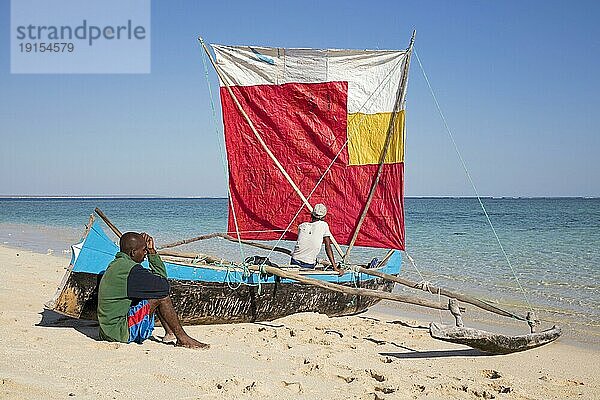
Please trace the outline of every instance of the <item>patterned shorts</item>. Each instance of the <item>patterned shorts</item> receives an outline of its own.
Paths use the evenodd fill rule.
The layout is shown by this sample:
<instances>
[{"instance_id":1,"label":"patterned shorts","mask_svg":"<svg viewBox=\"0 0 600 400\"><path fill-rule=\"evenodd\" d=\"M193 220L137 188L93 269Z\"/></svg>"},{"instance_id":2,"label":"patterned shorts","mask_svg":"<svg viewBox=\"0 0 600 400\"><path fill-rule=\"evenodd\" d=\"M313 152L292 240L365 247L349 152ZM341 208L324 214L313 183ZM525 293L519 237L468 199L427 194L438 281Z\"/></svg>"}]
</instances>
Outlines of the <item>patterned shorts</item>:
<instances>
[{"instance_id":1,"label":"patterned shorts","mask_svg":"<svg viewBox=\"0 0 600 400\"><path fill-rule=\"evenodd\" d=\"M141 344L146 339L150 337L154 328L154 313L150 314L150 305L147 300L143 300L135 305L130 307L128 314L128 318L129 336L128 343L135 342Z\"/></svg>"}]
</instances>

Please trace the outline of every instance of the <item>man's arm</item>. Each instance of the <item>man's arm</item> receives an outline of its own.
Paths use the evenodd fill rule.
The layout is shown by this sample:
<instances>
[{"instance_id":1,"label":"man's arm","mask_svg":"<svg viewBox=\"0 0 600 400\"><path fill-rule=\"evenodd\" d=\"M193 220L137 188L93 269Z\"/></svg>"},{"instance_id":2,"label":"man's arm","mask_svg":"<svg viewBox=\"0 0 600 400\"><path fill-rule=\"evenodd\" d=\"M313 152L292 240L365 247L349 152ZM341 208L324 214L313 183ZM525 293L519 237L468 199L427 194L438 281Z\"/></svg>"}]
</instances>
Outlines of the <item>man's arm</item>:
<instances>
[{"instance_id":1,"label":"man's arm","mask_svg":"<svg viewBox=\"0 0 600 400\"><path fill-rule=\"evenodd\" d=\"M148 259L151 271L156 274L164 278L167 278L166 268L155 248L154 241L152 237L146 233L140 233L146 242L146 246L148 251Z\"/></svg>"},{"instance_id":2,"label":"man's arm","mask_svg":"<svg viewBox=\"0 0 600 400\"><path fill-rule=\"evenodd\" d=\"M330 236L325 236L323 239L325 246L326 253L331 264L333 268L339 274L337 275L342 276L344 274L344 270L338 267L335 261L334 255L331 246L332 242Z\"/></svg>"},{"instance_id":3,"label":"man's arm","mask_svg":"<svg viewBox=\"0 0 600 400\"><path fill-rule=\"evenodd\" d=\"M163 298L169 295L170 288L167 279L151 272L147 269L138 264L137 264L130 271L127 281L127 297L131 299L158 299Z\"/></svg>"}]
</instances>

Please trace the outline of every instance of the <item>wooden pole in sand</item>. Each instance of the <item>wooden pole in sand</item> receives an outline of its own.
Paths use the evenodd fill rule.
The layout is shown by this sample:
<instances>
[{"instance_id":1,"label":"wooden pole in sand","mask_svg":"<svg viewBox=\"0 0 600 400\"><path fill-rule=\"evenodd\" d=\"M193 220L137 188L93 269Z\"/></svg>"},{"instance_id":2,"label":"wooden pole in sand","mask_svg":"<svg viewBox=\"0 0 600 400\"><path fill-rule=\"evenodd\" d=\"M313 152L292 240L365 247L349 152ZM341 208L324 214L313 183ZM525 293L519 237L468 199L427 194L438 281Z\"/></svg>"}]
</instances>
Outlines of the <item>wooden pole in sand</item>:
<instances>
[{"instance_id":1,"label":"wooden pole in sand","mask_svg":"<svg viewBox=\"0 0 600 400\"><path fill-rule=\"evenodd\" d=\"M275 156L268 147L258 132L253 123L239 102L232 89L219 67L217 65L201 37L197 38L221 81L225 86L236 106L248 124L257 140L268 155L299 197L310 212L314 211L312 206ZM336 249L342 257L344 253L335 240L332 240Z\"/></svg>"}]
</instances>

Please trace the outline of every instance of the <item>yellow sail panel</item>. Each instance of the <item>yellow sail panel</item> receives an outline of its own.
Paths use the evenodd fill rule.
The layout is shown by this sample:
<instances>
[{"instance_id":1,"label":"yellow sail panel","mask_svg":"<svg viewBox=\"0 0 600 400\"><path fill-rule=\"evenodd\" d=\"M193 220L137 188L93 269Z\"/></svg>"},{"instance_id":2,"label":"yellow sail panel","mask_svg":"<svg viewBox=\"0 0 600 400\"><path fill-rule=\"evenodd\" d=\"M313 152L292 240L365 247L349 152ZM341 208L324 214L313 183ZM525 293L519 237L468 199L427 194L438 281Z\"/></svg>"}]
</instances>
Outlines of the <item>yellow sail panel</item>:
<instances>
[{"instance_id":1,"label":"yellow sail panel","mask_svg":"<svg viewBox=\"0 0 600 400\"><path fill-rule=\"evenodd\" d=\"M360 165L379 164L388 130L393 129L391 140L385 160L385 164L397 163L404 162L404 132L405 114L403 109L397 113L394 126L390 126L391 122L392 113L384 113L368 114L356 113L348 114L348 123L347 127L348 141L349 165Z\"/></svg>"}]
</instances>

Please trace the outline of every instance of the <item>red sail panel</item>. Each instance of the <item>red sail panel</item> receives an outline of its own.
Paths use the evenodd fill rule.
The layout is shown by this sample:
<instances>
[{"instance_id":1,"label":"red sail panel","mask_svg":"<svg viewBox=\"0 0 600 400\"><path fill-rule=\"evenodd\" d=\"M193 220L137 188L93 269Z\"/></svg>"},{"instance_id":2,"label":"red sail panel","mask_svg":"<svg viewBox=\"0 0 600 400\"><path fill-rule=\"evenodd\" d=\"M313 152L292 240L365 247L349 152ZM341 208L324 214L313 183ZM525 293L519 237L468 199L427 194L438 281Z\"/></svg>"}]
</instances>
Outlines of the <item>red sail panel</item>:
<instances>
[{"instance_id":1,"label":"red sail panel","mask_svg":"<svg viewBox=\"0 0 600 400\"><path fill-rule=\"evenodd\" d=\"M338 152L344 147L331 169L309 199L311 204L322 203L328 207L327 221L336 240L341 244L349 243L367 199L369 190L375 176L377 165L348 165L348 151L345 145L347 134L347 82L305 83L232 87L233 92L266 144L305 196L309 195ZM298 196L258 141L225 87L221 87L221 97L229 171L229 184L239 230L243 239L276 240L289 225L302 203ZM382 248L404 249L403 190L403 163L384 164L378 187L355 245ZM298 224L310 219L309 212L304 209L283 238L295 241ZM230 206L228 231L236 233L233 211Z\"/></svg>"}]
</instances>

